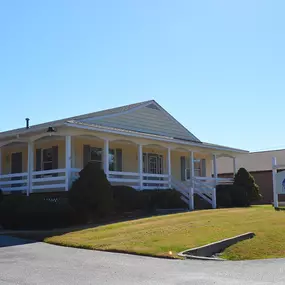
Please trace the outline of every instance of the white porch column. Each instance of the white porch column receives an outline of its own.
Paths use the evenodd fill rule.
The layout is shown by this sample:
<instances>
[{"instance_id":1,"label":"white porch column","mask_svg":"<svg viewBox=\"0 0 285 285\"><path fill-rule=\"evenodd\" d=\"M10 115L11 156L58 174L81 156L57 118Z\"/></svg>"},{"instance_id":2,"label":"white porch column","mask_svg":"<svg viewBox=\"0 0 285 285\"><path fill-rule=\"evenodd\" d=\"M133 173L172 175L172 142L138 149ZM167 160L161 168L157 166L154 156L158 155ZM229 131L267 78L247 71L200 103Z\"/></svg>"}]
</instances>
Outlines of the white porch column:
<instances>
[{"instance_id":1,"label":"white porch column","mask_svg":"<svg viewBox=\"0 0 285 285\"><path fill-rule=\"evenodd\" d=\"M190 151L190 180L189 197L189 210L194 210L195 205L194 204L194 178L195 174L194 163L194 152L192 151Z\"/></svg>"},{"instance_id":2,"label":"white porch column","mask_svg":"<svg viewBox=\"0 0 285 285\"><path fill-rule=\"evenodd\" d=\"M142 190L143 190L143 155L142 146L140 143L138 146L138 161L139 177L139 189Z\"/></svg>"},{"instance_id":3,"label":"white porch column","mask_svg":"<svg viewBox=\"0 0 285 285\"><path fill-rule=\"evenodd\" d=\"M76 161L75 146L75 138L74 136L71 140L71 166L72 168L76 168Z\"/></svg>"},{"instance_id":4,"label":"white porch column","mask_svg":"<svg viewBox=\"0 0 285 285\"><path fill-rule=\"evenodd\" d=\"M32 179L33 179L34 163L34 142L30 141L29 143L28 141L28 161L27 170L28 174L27 179L27 195L28 197L31 192L32 194L32 188L33 184Z\"/></svg>"},{"instance_id":5,"label":"white porch column","mask_svg":"<svg viewBox=\"0 0 285 285\"><path fill-rule=\"evenodd\" d=\"M278 208L279 204L278 206L278 194L276 190L276 178L277 170L275 166L277 165L277 162L276 157L273 157L272 160L272 177L273 187L273 191L274 207L277 208Z\"/></svg>"},{"instance_id":6,"label":"white porch column","mask_svg":"<svg viewBox=\"0 0 285 285\"><path fill-rule=\"evenodd\" d=\"M110 140L106 139L104 141L104 166L103 164L104 168L104 171L108 179L109 175L109 141Z\"/></svg>"},{"instance_id":7,"label":"white porch column","mask_svg":"<svg viewBox=\"0 0 285 285\"><path fill-rule=\"evenodd\" d=\"M216 188L218 175L217 170L217 165L216 156L214 153L213 158L213 168L215 169L213 169L215 181L215 185L212 195L212 208L214 208L215 209L217 205L216 204Z\"/></svg>"},{"instance_id":8,"label":"white porch column","mask_svg":"<svg viewBox=\"0 0 285 285\"><path fill-rule=\"evenodd\" d=\"M236 170L236 157L233 157L233 177L234 177L237 171Z\"/></svg>"},{"instance_id":9,"label":"white porch column","mask_svg":"<svg viewBox=\"0 0 285 285\"><path fill-rule=\"evenodd\" d=\"M168 184L169 190L172 186L171 179L172 172L171 174L171 149L172 148L168 147L167 157L167 161L168 175Z\"/></svg>"},{"instance_id":10,"label":"white porch column","mask_svg":"<svg viewBox=\"0 0 285 285\"><path fill-rule=\"evenodd\" d=\"M190 151L190 178L192 179L195 175L194 159L194 152L192 151Z\"/></svg>"},{"instance_id":11,"label":"white porch column","mask_svg":"<svg viewBox=\"0 0 285 285\"><path fill-rule=\"evenodd\" d=\"M69 190L71 179L71 144L71 136L69 135L68 134L65 138L65 152L66 150L65 157L66 161L65 162L65 179L66 177L65 183L66 181L65 190L67 191Z\"/></svg>"}]
</instances>

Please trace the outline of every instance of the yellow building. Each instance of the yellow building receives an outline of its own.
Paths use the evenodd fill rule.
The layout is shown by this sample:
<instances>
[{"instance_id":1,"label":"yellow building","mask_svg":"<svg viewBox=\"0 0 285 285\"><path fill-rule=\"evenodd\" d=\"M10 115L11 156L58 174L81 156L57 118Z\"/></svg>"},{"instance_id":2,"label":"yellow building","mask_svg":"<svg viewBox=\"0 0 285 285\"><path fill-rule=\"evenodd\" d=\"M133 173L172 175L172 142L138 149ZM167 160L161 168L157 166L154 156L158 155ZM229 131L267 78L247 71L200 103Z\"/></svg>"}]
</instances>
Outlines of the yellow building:
<instances>
[{"instance_id":1,"label":"yellow building","mask_svg":"<svg viewBox=\"0 0 285 285\"><path fill-rule=\"evenodd\" d=\"M181 192L183 199L187 201L190 208L194 208L193 196L195 192L216 207L215 186L220 183L230 183L233 179L219 179L217 175L216 158L223 156L231 157L234 163L235 157L247 151L202 142L184 127L155 101L148 101L60 120L37 125L30 126L28 119L26 127L0 133L0 188L7 193L14 191L24 191L28 195L35 192L62 191L68 191L71 184L83 167L90 161L100 164L111 183L129 185L139 190L174 188Z\"/></svg>"}]
</instances>

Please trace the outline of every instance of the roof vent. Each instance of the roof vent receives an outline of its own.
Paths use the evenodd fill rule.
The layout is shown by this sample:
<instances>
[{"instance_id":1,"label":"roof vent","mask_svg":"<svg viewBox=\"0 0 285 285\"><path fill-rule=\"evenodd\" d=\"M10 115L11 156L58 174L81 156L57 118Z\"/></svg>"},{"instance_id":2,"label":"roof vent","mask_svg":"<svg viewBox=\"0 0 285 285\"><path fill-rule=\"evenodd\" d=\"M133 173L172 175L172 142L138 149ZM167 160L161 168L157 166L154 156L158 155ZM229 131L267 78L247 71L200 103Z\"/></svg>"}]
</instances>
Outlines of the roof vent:
<instances>
[{"instance_id":1,"label":"roof vent","mask_svg":"<svg viewBox=\"0 0 285 285\"><path fill-rule=\"evenodd\" d=\"M26 121L26 129L29 129L29 120L31 119L27 118L25 119Z\"/></svg>"}]
</instances>

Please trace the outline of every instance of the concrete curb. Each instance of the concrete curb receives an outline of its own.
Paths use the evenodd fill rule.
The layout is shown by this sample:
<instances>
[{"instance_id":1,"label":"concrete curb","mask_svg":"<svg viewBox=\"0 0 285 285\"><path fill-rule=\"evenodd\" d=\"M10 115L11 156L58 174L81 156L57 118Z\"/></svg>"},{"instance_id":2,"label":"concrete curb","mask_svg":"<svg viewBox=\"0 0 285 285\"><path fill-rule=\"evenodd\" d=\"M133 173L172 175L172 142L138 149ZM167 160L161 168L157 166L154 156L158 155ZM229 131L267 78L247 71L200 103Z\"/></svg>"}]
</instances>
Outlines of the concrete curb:
<instances>
[{"instance_id":1,"label":"concrete curb","mask_svg":"<svg viewBox=\"0 0 285 285\"><path fill-rule=\"evenodd\" d=\"M207 260L224 261L224 259L216 257L213 257L214 255L219 253L226 249L228 247L239 242L244 240L253 238L256 235L252 232L248 232L231 238L221 240L217 242L214 242L203 246L190 249L184 251L177 254L181 257L192 259Z\"/></svg>"}]
</instances>

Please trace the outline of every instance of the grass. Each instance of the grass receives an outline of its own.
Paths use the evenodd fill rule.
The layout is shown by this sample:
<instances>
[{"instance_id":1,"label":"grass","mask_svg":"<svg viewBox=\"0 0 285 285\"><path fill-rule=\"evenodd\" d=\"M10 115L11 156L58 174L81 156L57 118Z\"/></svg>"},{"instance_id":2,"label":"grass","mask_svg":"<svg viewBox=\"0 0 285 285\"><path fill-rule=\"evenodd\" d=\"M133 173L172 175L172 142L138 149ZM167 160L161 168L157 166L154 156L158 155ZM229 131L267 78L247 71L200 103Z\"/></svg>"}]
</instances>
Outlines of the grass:
<instances>
[{"instance_id":1,"label":"grass","mask_svg":"<svg viewBox=\"0 0 285 285\"><path fill-rule=\"evenodd\" d=\"M275 211L272 206L255 206L250 208L241 208L210 210L160 216L131 221L112 224L69 233L63 235L46 238L45 242L66 246L118 252L124 252L145 255L163 257L170 257L169 251L173 251L171 257L178 258L177 253L186 249L207 244L222 239L251 231L257 235L253 239L241 242L227 249L223 254L224 259L237 260L271 258L285 257L285 243L284 239L285 227L285 211Z\"/></svg>"}]
</instances>

